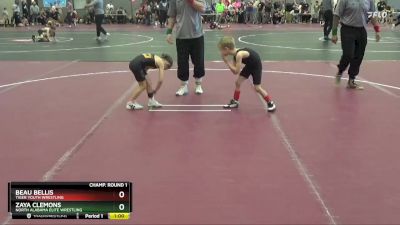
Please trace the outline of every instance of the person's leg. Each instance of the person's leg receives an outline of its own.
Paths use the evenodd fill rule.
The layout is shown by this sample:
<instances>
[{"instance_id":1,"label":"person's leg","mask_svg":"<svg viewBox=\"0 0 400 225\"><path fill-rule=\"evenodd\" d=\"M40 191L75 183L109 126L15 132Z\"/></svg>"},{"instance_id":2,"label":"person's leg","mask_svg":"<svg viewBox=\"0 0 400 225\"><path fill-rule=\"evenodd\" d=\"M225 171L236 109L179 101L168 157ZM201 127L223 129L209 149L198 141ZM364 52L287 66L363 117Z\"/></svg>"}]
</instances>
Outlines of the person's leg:
<instances>
[{"instance_id":1,"label":"person's leg","mask_svg":"<svg viewBox=\"0 0 400 225\"><path fill-rule=\"evenodd\" d=\"M328 24L326 32L327 32L327 35L328 37L331 32L333 25L333 13L330 9L328 12L327 19Z\"/></svg>"},{"instance_id":2,"label":"person's leg","mask_svg":"<svg viewBox=\"0 0 400 225\"><path fill-rule=\"evenodd\" d=\"M328 31L329 21L328 23L329 19L329 10L326 10L324 13L324 19L325 23L324 24L323 31L325 39L327 38L329 34Z\"/></svg>"},{"instance_id":3,"label":"person's leg","mask_svg":"<svg viewBox=\"0 0 400 225\"><path fill-rule=\"evenodd\" d=\"M347 68L351 61L354 57L355 47L356 37L356 33L355 33L353 28L346 27L342 26L341 29L341 39L342 55L339 63L338 66L337 82L340 82L340 79L343 73Z\"/></svg>"},{"instance_id":4,"label":"person's leg","mask_svg":"<svg viewBox=\"0 0 400 225\"><path fill-rule=\"evenodd\" d=\"M138 81L139 85L135 87L132 93L131 98L130 97L131 102L135 103L137 99L143 91L147 89L147 82L145 81L141 81L143 82L139 82Z\"/></svg>"},{"instance_id":5,"label":"person's leg","mask_svg":"<svg viewBox=\"0 0 400 225\"><path fill-rule=\"evenodd\" d=\"M177 71L177 75L180 81L182 82L180 87L176 94L178 96L186 95L188 91L187 88L188 81L189 77L189 49L190 43L188 43L188 40L184 39L176 39L177 59L178 68Z\"/></svg>"},{"instance_id":6,"label":"person's leg","mask_svg":"<svg viewBox=\"0 0 400 225\"><path fill-rule=\"evenodd\" d=\"M100 38L100 35L101 31L100 33L101 27L102 19L101 15L95 15L96 30L97 38Z\"/></svg>"},{"instance_id":7,"label":"person's leg","mask_svg":"<svg viewBox=\"0 0 400 225\"><path fill-rule=\"evenodd\" d=\"M101 19L100 26L100 32L104 34L105 35L107 35L107 33L105 29L104 29L102 25L105 15L103 14L101 14L100 17L101 18L100 21Z\"/></svg>"},{"instance_id":8,"label":"person's leg","mask_svg":"<svg viewBox=\"0 0 400 225\"><path fill-rule=\"evenodd\" d=\"M350 88L357 89L364 89L356 83L355 82L356 77L359 73L360 67L362 63L367 43L367 33L365 29L361 29L359 30L358 31L357 38L355 44L354 56L350 62L350 66L348 71L349 75L349 83L348 87Z\"/></svg>"},{"instance_id":9,"label":"person's leg","mask_svg":"<svg viewBox=\"0 0 400 225\"><path fill-rule=\"evenodd\" d=\"M192 39L191 42L189 52L192 62L194 66L194 77L196 80L196 88L195 93L198 94L202 94L203 92L201 85L202 83L202 76L203 78L205 74L204 57L204 36L194 39Z\"/></svg>"},{"instance_id":10,"label":"person's leg","mask_svg":"<svg viewBox=\"0 0 400 225\"><path fill-rule=\"evenodd\" d=\"M233 99L226 105L222 106L225 108L238 108L239 105L240 93L241 84L246 80L247 80L249 75L247 74L245 75L246 72L244 72L243 75L239 75L236 81L235 82L235 90L233 95ZM242 71L243 72L245 69L242 70Z\"/></svg>"}]
</instances>

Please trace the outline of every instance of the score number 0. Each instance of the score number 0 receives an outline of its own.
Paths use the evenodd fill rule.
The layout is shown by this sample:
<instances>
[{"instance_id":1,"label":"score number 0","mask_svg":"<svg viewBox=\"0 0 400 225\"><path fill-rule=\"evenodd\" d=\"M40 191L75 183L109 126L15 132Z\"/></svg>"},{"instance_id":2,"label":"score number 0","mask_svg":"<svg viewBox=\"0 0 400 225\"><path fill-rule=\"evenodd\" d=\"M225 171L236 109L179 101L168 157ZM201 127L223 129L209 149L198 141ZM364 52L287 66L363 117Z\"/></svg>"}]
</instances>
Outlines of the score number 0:
<instances>
[{"instance_id":1,"label":"score number 0","mask_svg":"<svg viewBox=\"0 0 400 225\"><path fill-rule=\"evenodd\" d=\"M125 192L124 191L120 191L118 195L119 197L119 198L123 199L125 196ZM125 205L124 204L120 204L119 206L119 210L122 211L125 209Z\"/></svg>"}]
</instances>

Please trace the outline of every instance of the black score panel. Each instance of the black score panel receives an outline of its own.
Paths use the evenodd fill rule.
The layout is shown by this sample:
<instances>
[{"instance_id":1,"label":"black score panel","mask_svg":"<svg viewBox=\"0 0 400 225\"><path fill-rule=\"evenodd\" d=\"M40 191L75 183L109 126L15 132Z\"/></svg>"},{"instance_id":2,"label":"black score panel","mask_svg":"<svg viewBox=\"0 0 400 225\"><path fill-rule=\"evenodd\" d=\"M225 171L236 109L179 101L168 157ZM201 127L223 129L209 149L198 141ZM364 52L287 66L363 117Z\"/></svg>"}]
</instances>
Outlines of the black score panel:
<instances>
[{"instance_id":1,"label":"black score panel","mask_svg":"<svg viewBox=\"0 0 400 225\"><path fill-rule=\"evenodd\" d=\"M8 209L13 219L100 219L123 220L129 219L132 212L132 182L10 182L8 185Z\"/></svg>"}]
</instances>

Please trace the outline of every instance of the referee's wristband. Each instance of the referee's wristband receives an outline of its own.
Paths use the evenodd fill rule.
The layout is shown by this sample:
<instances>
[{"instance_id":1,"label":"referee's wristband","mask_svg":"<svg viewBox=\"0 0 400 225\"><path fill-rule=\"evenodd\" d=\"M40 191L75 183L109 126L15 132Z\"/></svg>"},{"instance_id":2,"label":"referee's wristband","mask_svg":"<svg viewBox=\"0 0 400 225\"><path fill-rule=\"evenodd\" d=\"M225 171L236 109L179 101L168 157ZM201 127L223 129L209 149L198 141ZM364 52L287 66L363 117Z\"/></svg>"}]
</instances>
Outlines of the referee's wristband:
<instances>
[{"instance_id":1,"label":"referee's wristband","mask_svg":"<svg viewBox=\"0 0 400 225\"><path fill-rule=\"evenodd\" d=\"M338 29L337 28L333 28L332 31L332 35L336 36L338 31Z\"/></svg>"},{"instance_id":2,"label":"referee's wristband","mask_svg":"<svg viewBox=\"0 0 400 225\"><path fill-rule=\"evenodd\" d=\"M375 32L378 33L380 32L380 26L379 25L375 25L374 28Z\"/></svg>"},{"instance_id":3,"label":"referee's wristband","mask_svg":"<svg viewBox=\"0 0 400 225\"><path fill-rule=\"evenodd\" d=\"M172 28L168 28L166 33L167 35L172 34L172 30L173 32Z\"/></svg>"}]
</instances>

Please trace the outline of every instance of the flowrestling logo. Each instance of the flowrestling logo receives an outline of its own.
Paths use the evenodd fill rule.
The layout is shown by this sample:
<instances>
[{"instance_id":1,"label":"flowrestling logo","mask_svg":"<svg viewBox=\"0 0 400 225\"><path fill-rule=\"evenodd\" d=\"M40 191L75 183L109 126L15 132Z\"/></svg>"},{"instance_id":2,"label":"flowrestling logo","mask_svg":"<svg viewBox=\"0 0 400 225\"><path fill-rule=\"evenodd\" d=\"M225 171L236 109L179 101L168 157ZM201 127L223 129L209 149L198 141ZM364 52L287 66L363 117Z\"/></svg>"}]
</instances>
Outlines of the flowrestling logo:
<instances>
[{"instance_id":1,"label":"flowrestling logo","mask_svg":"<svg viewBox=\"0 0 400 225\"><path fill-rule=\"evenodd\" d=\"M381 12L377 11L375 12L368 12L368 18L376 18L383 19L387 17L388 17L388 12L384 11Z\"/></svg>"}]
</instances>

